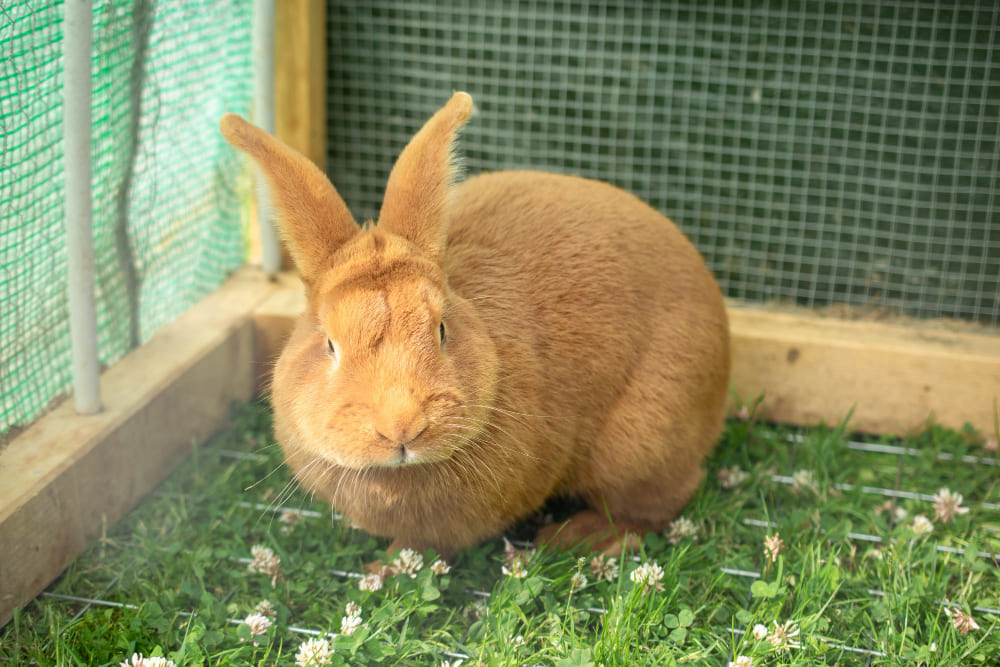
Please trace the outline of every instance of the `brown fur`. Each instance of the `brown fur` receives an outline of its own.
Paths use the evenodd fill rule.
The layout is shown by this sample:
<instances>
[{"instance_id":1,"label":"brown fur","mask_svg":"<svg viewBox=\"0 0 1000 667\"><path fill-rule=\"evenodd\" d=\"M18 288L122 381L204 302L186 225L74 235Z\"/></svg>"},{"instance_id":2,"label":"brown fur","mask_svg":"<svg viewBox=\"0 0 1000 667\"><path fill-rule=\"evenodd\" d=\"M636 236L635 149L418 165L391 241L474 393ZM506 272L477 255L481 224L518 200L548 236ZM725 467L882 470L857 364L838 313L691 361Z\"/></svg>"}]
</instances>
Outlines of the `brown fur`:
<instances>
[{"instance_id":1,"label":"brown fur","mask_svg":"<svg viewBox=\"0 0 1000 667\"><path fill-rule=\"evenodd\" d=\"M394 547L433 548L446 555L498 533L557 493L580 496L592 507L562 528L558 538L570 542L595 536L595 547L614 551L617 535L664 528L683 508L702 479L701 462L719 435L729 375L728 325L719 289L694 247L668 219L630 194L601 182L537 172L502 172L477 176L450 187L452 139L472 110L471 97L458 92L408 144L391 175L378 225L358 231L332 186L307 160L236 116L225 116L221 128L229 141L251 155L271 178L285 234L308 288L309 303L275 369L273 392L276 435L300 482L369 532L394 538ZM328 352L327 338L337 342L338 362ZM443 346L437 338L442 317L446 328Z\"/></svg>"}]
</instances>

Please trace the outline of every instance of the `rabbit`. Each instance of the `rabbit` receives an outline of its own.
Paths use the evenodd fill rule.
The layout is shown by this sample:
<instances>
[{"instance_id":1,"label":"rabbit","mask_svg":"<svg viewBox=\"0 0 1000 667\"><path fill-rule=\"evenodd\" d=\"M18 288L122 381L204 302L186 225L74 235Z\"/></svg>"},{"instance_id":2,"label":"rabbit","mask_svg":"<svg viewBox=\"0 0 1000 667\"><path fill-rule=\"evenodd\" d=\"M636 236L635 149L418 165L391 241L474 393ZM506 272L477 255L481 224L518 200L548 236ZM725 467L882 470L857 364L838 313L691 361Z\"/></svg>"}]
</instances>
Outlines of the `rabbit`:
<instances>
[{"instance_id":1,"label":"rabbit","mask_svg":"<svg viewBox=\"0 0 1000 667\"><path fill-rule=\"evenodd\" d=\"M670 220L631 194L600 181L528 170L484 173L458 183L453 141L474 110L470 95L457 91L408 143L390 172L378 220L359 227L326 175L302 155L235 114L226 114L219 125L229 144L250 155L269 180L283 238L303 282L308 304L275 365L271 389L276 437L300 485L329 502L356 527L390 539L389 554L403 548L434 551L445 558L500 533L556 496L575 497L588 506L565 522L543 528L537 539L567 547L576 545L613 555L639 543L647 531L663 530L682 511L703 478L702 463L721 431L730 369L728 321L719 287L694 246Z\"/></svg>"}]
</instances>

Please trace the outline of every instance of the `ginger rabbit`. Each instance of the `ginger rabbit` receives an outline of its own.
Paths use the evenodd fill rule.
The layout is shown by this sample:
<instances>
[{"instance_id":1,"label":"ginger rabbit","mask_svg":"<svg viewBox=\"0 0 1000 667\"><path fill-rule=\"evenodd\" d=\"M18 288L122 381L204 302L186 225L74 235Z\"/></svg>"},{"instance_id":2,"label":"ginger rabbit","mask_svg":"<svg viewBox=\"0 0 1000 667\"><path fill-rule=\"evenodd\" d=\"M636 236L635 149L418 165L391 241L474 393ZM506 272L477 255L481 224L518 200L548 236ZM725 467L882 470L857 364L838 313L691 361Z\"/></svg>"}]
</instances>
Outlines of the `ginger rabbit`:
<instances>
[{"instance_id":1,"label":"ginger rabbit","mask_svg":"<svg viewBox=\"0 0 1000 667\"><path fill-rule=\"evenodd\" d=\"M663 529L683 509L703 477L701 463L720 433L729 378L728 322L719 288L698 252L671 221L635 197L602 181L529 171L489 172L456 185L452 143L474 108L469 95L459 92L410 140L389 176L379 220L359 228L331 183L312 163L273 137L229 113L220 122L226 140L255 159L270 181L283 235L306 288L308 305L276 365L272 391L276 436L299 482L366 531L393 539L391 548L433 549L445 556L497 534L557 494L582 498L591 508L541 535L565 543L589 541L592 548L618 553L625 535Z\"/></svg>"}]
</instances>

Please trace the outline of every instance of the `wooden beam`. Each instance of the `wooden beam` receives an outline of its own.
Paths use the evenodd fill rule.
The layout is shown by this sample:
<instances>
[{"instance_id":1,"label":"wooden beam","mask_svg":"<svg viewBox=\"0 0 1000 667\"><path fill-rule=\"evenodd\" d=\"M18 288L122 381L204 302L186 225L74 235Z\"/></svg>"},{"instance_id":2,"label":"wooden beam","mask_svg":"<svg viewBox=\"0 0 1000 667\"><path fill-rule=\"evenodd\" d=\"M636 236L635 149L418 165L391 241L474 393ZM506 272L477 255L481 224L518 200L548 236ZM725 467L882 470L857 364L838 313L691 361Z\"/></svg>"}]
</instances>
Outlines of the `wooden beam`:
<instances>
[{"instance_id":1,"label":"wooden beam","mask_svg":"<svg viewBox=\"0 0 1000 667\"><path fill-rule=\"evenodd\" d=\"M275 104L275 133L279 138L311 160L322 170L326 171L326 4L324 0L282 0L275 5L275 41L274 74ZM284 245L282 267L287 270L293 268L293 263Z\"/></svg>"},{"instance_id":2,"label":"wooden beam","mask_svg":"<svg viewBox=\"0 0 1000 667\"><path fill-rule=\"evenodd\" d=\"M928 323L896 324L848 321L809 315L774 313L746 307L729 308L732 335L733 387L744 401L764 394L765 416L773 421L797 424L838 423L853 410L848 427L861 432L903 434L921 426L932 416L941 425L958 428L969 422L985 435L992 434L1000 386L1000 335L951 330Z\"/></svg>"},{"instance_id":3,"label":"wooden beam","mask_svg":"<svg viewBox=\"0 0 1000 667\"><path fill-rule=\"evenodd\" d=\"M306 303L304 288L299 278L294 273L284 273L277 276L277 289L255 309L252 315L257 365L256 385L259 394L264 395L268 394L273 365L291 333L295 321L299 315L305 311Z\"/></svg>"},{"instance_id":4,"label":"wooden beam","mask_svg":"<svg viewBox=\"0 0 1000 667\"><path fill-rule=\"evenodd\" d=\"M326 3L321 0L284 0L276 4L275 61L276 133L278 137L307 157L325 171L326 155Z\"/></svg>"},{"instance_id":5,"label":"wooden beam","mask_svg":"<svg viewBox=\"0 0 1000 667\"><path fill-rule=\"evenodd\" d=\"M104 522L115 523L191 452L192 443L202 442L228 420L231 403L253 398L255 373L253 335L250 312L278 288L256 271L242 270L215 293L154 335L152 339L107 370L100 379L104 411L94 416L77 416L69 400L42 418L0 452L0 627L10 619L13 609L31 600L98 536Z\"/></svg>"}]
</instances>

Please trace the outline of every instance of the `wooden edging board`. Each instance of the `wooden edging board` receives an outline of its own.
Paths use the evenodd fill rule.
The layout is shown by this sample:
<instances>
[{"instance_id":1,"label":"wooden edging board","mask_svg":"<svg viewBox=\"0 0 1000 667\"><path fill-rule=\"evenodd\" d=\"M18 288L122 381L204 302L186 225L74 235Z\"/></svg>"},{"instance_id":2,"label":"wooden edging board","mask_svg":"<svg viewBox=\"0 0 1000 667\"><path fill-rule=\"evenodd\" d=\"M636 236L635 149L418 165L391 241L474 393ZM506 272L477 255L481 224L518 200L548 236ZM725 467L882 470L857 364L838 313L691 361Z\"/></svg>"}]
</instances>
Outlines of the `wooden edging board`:
<instances>
[{"instance_id":1,"label":"wooden edging board","mask_svg":"<svg viewBox=\"0 0 1000 667\"><path fill-rule=\"evenodd\" d=\"M78 416L69 400L44 416L0 451L0 627L10 620L14 608L31 600L64 570L73 558L91 544L105 524L113 524L154 487L201 442L228 421L232 403L253 398L257 371L251 314L258 304L287 286L271 281L256 269L242 268L221 287L101 375L102 412L92 416Z\"/></svg>"},{"instance_id":2,"label":"wooden edging board","mask_svg":"<svg viewBox=\"0 0 1000 667\"><path fill-rule=\"evenodd\" d=\"M839 423L850 415L848 429L861 432L904 435L932 421L957 429L969 422L985 436L996 436L996 410L1000 408L1000 332L996 330L980 333L946 329L917 322L912 325L843 320L813 315L769 312L749 307L729 307L732 336L733 371L732 384L735 392L746 402L763 395L764 418L777 422L806 425Z\"/></svg>"},{"instance_id":3,"label":"wooden edging board","mask_svg":"<svg viewBox=\"0 0 1000 667\"><path fill-rule=\"evenodd\" d=\"M0 452L0 627L10 619L14 608L31 600L98 536L103 525L114 523L162 480L191 450L227 421L232 402L249 400L266 382L269 367L305 304L301 283L291 274L269 279L249 266L236 274L224 286L101 375L104 412L87 418L76 415L69 401L42 418ZM734 393L748 402L763 393L765 417L793 424L837 423L853 410L849 428L857 431L903 433L925 422L930 414L943 425L959 427L967 422L987 433L993 432L995 403L1000 393L1000 336L915 328L878 323L847 322L813 316L769 312L730 305Z\"/></svg>"}]
</instances>

